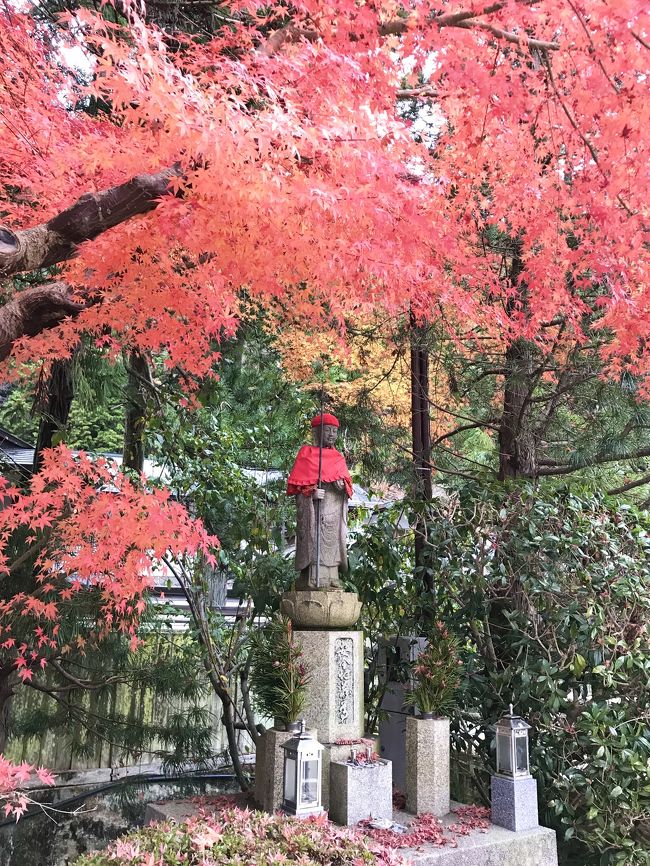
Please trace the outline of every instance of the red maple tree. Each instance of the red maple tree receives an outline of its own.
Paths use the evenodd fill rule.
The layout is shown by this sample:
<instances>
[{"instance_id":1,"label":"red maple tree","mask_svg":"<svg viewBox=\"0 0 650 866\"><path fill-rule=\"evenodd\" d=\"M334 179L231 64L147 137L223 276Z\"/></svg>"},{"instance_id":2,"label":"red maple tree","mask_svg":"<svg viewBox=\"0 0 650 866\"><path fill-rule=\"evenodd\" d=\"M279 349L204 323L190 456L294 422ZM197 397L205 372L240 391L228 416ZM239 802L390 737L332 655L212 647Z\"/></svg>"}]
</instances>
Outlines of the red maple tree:
<instances>
[{"instance_id":1,"label":"red maple tree","mask_svg":"<svg viewBox=\"0 0 650 866\"><path fill-rule=\"evenodd\" d=\"M645 0L505 0L489 3L437 0L296 2L289 21L285 5L266 7L263 17L254 2L231 2L221 30L207 40L169 34L149 24L133 3L119 26L83 8L47 24L4 0L0 13L0 276L6 280L6 305L0 309L0 354L13 372L35 359L51 362L69 355L83 333L111 352L124 349L160 355L191 384L215 372L218 342L235 331L243 299L264 305L285 321L344 328L346 318L379 308L420 321L443 315L459 329L500 335L504 346L521 337L543 344L557 339L556 321L572 339L588 340L592 329L607 329L606 360L612 373L626 368L642 378L648 371L648 141L646 129L650 18ZM40 623L36 646L19 646L15 657L24 677L40 658L38 640L51 641L57 596L98 580L104 592L108 625L131 628L137 614L143 561L176 536L185 553L206 546L200 531L170 502L117 481L109 499L97 492L109 470L55 451L27 494L4 490L13 503L0 516L3 542L21 522L42 530L57 523L39 555L39 585L31 597L12 599L1 612L5 638L11 617L24 611ZM504 276L502 250L484 240L491 229L516 240L520 263L515 280ZM427 102L432 124L418 137L397 108L404 99ZM57 266L53 279L27 289L10 277ZM79 52L84 56L82 72L73 68Z\"/></svg>"}]
</instances>

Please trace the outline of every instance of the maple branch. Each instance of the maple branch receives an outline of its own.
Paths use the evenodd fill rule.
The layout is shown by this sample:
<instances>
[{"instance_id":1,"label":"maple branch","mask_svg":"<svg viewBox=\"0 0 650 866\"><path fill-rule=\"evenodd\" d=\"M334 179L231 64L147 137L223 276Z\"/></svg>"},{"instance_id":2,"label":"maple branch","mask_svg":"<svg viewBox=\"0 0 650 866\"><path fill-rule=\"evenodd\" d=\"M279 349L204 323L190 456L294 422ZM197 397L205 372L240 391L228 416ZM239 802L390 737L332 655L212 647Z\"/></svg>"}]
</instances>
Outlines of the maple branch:
<instances>
[{"instance_id":1,"label":"maple branch","mask_svg":"<svg viewBox=\"0 0 650 866\"><path fill-rule=\"evenodd\" d=\"M399 100L426 98L437 98L439 94L437 90L430 85L426 84L415 88L405 88L399 89L396 93L396 98Z\"/></svg>"},{"instance_id":2,"label":"maple branch","mask_svg":"<svg viewBox=\"0 0 650 866\"><path fill-rule=\"evenodd\" d=\"M495 37L520 46L545 51L551 50L556 51L560 49L559 43L552 41L547 41L527 36L526 34L519 34L513 31L508 31L491 24L487 22L471 19L452 25L465 29L481 29L491 33Z\"/></svg>"},{"instance_id":3,"label":"maple branch","mask_svg":"<svg viewBox=\"0 0 650 866\"><path fill-rule=\"evenodd\" d=\"M181 175L180 165L176 165L155 174L139 174L123 184L98 192L84 194L71 206L41 225L15 232L4 226L0 226L0 277L50 266L75 256L79 244L92 239L134 216L146 213L156 207L160 198L170 192L170 180Z\"/></svg>"},{"instance_id":4,"label":"maple branch","mask_svg":"<svg viewBox=\"0 0 650 866\"><path fill-rule=\"evenodd\" d=\"M11 564L9 568L9 575L15 574L24 564L43 550L49 541L51 534L51 530L44 532L44 533L40 539L33 544L27 547Z\"/></svg>"},{"instance_id":5,"label":"maple branch","mask_svg":"<svg viewBox=\"0 0 650 866\"><path fill-rule=\"evenodd\" d=\"M538 39L503 29L488 22L478 20L478 16L489 15L506 8L507 2L496 2L480 10L462 10L431 18L431 23L441 29L445 27L457 27L465 29L484 29L496 37L517 45L524 46L542 51L559 50L561 46L557 42ZM390 20L379 26L379 34L383 36L402 35L408 28L408 17ZM522 5L533 6L540 0L522 0Z\"/></svg>"},{"instance_id":6,"label":"maple branch","mask_svg":"<svg viewBox=\"0 0 650 866\"><path fill-rule=\"evenodd\" d=\"M16 340L25 336L34 336L44 330L52 328L59 324L67 317L75 317L90 304L74 300L69 285L61 282L53 282L29 288L16 294L7 304L0 308L0 361L8 357Z\"/></svg>"},{"instance_id":7,"label":"maple branch","mask_svg":"<svg viewBox=\"0 0 650 866\"><path fill-rule=\"evenodd\" d=\"M600 163L598 153L588 136L581 130L571 110L567 105L561 95L558 88L553 74L549 56L546 51L542 51L541 56L548 73L549 83L564 113L568 119L572 127L588 149L596 166L605 180L609 180ZM625 201L618 193L616 198L629 216L634 215L634 212Z\"/></svg>"},{"instance_id":8,"label":"maple branch","mask_svg":"<svg viewBox=\"0 0 650 866\"><path fill-rule=\"evenodd\" d=\"M607 72L595 46L593 39L583 15L575 4L570 0L568 0L569 5L573 11L586 35L590 45L590 55L595 58L603 74L610 85L617 94L620 92L620 88Z\"/></svg>"},{"instance_id":9,"label":"maple branch","mask_svg":"<svg viewBox=\"0 0 650 866\"><path fill-rule=\"evenodd\" d=\"M477 20L477 16L491 14L502 10L507 4L502 1L487 6L482 10L464 10L431 18L431 23L441 29L445 27L460 27L466 29L482 29L488 31L495 37L523 47L527 47L543 51L559 50L560 46L557 42L538 39L503 29L484 21ZM294 23L275 31L258 49L259 53L269 57L275 54L287 43L294 43L303 40L314 42L320 38L317 29L297 27ZM408 30L408 16L402 18L398 18L379 24L377 29L379 36L400 36ZM525 5L534 5L541 0L519 0ZM404 95L397 98L409 98ZM354 33L349 37L354 40Z\"/></svg>"},{"instance_id":10,"label":"maple branch","mask_svg":"<svg viewBox=\"0 0 650 866\"><path fill-rule=\"evenodd\" d=\"M300 28L293 24L291 24L277 30L258 48L258 52L268 57L272 56L276 53L287 43L295 43L304 40L311 42L317 41L319 37L318 31L311 29L306 29Z\"/></svg>"},{"instance_id":11,"label":"maple branch","mask_svg":"<svg viewBox=\"0 0 650 866\"><path fill-rule=\"evenodd\" d=\"M650 50L650 44L636 32L632 30L631 34L642 46L648 50Z\"/></svg>"}]
</instances>

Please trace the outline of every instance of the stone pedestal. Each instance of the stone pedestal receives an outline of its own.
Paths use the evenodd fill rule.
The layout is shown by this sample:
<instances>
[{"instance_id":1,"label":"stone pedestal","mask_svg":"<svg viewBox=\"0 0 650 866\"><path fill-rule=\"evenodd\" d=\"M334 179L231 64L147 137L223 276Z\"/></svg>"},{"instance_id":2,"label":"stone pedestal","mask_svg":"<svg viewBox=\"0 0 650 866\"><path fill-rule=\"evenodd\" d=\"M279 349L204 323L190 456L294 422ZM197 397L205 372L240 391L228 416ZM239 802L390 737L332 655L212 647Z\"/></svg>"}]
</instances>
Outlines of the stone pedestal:
<instances>
[{"instance_id":1,"label":"stone pedestal","mask_svg":"<svg viewBox=\"0 0 650 866\"><path fill-rule=\"evenodd\" d=\"M362 737L364 724L363 691L363 633L359 631L318 631L296 630L295 634L296 640L302 647L305 661L310 671L310 677L307 689L304 715L310 726L318 729L320 743L331 744L340 738L355 739Z\"/></svg>"},{"instance_id":2,"label":"stone pedestal","mask_svg":"<svg viewBox=\"0 0 650 866\"><path fill-rule=\"evenodd\" d=\"M517 832L535 829L539 826L538 817L537 783L533 777L518 778L514 779L494 774L491 778L491 798L492 814L491 819L494 824L509 830Z\"/></svg>"},{"instance_id":3,"label":"stone pedestal","mask_svg":"<svg viewBox=\"0 0 650 866\"><path fill-rule=\"evenodd\" d=\"M450 754L449 719L423 719L407 716L406 723L406 805L407 811L415 814L430 813L438 817L447 814L450 810Z\"/></svg>"},{"instance_id":4,"label":"stone pedestal","mask_svg":"<svg viewBox=\"0 0 650 866\"><path fill-rule=\"evenodd\" d=\"M359 600L357 594L340 590L294 590L283 594L280 605L281 612L290 618L295 629L340 629L353 626L357 621L360 615L362 604Z\"/></svg>"},{"instance_id":5,"label":"stone pedestal","mask_svg":"<svg viewBox=\"0 0 650 866\"><path fill-rule=\"evenodd\" d=\"M371 818L384 818L392 820L393 811L392 802L392 767L389 761L380 760L357 766L347 762L331 762L330 767L330 790L329 819L340 825L356 825L359 821Z\"/></svg>"}]
</instances>

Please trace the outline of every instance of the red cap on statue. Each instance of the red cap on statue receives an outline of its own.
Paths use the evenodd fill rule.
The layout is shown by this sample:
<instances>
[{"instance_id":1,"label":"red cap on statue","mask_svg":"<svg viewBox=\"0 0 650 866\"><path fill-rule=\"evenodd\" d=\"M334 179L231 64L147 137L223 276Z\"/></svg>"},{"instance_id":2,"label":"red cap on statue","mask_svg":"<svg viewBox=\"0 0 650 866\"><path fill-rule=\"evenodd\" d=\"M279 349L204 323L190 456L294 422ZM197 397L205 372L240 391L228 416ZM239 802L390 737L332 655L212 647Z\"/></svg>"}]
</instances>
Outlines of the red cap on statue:
<instances>
[{"instance_id":1,"label":"red cap on statue","mask_svg":"<svg viewBox=\"0 0 650 866\"><path fill-rule=\"evenodd\" d=\"M321 423L333 426L337 428L340 426L338 419L332 414L326 413L321 414L323 415L318 415L313 418L311 422L311 427L314 428L320 426Z\"/></svg>"}]
</instances>

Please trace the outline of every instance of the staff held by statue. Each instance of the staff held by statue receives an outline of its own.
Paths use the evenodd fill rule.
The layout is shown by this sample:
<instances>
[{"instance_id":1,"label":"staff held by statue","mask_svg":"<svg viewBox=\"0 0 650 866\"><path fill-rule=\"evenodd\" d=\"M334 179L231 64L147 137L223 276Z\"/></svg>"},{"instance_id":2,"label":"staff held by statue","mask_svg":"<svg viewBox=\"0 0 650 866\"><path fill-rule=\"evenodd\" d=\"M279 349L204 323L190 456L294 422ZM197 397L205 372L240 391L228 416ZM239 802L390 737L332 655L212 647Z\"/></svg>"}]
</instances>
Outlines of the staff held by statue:
<instances>
[{"instance_id":1,"label":"staff held by statue","mask_svg":"<svg viewBox=\"0 0 650 866\"><path fill-rule=\"evenodd\" d=\"M320 416L321 422L318 427L319 431L319 456L317 485L315 493L316 533L315 555L316 557L316 588L320 589L321 527L321 503L324 497L324 491L322 487L323 435L324 428L323 417L323 401L321 396Z\"/></svg>"}]
</instances>

